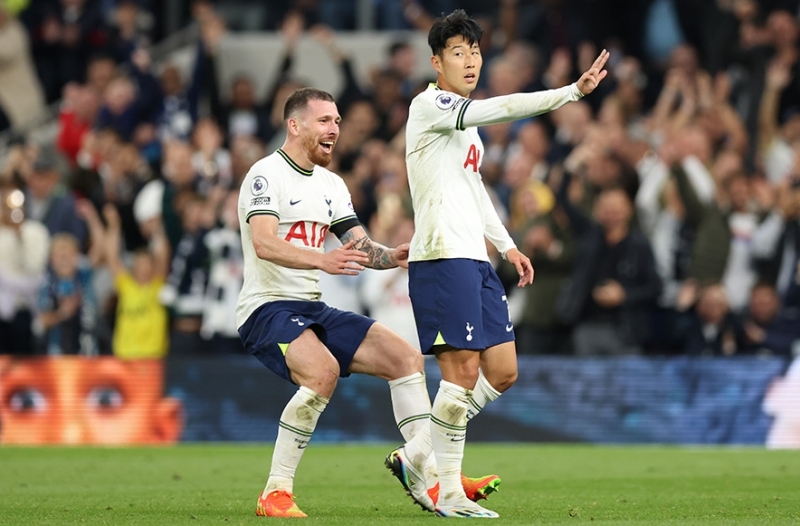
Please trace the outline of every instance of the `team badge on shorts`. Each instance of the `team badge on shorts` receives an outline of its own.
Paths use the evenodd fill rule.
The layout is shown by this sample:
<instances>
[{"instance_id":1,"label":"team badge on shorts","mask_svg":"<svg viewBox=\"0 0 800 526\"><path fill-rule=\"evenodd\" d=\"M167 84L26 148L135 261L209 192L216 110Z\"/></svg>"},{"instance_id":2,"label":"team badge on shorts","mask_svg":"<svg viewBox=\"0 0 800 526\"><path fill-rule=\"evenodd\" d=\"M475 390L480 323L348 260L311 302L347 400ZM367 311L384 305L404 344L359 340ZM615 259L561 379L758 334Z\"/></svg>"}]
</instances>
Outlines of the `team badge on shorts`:
<instances>
[{"instance_id":1,"label":"team badge on shorts","mask_svg":"<svg viewBox=\"0 0 800 526\"><path fill-rule=\"evenodd\" d=\"M268 187L268 183L266 179L262 176L256 176L253 180L251 186L251 192L254 196L258 196L262 194L266 191Z\"/></svg>"}]
</instances>

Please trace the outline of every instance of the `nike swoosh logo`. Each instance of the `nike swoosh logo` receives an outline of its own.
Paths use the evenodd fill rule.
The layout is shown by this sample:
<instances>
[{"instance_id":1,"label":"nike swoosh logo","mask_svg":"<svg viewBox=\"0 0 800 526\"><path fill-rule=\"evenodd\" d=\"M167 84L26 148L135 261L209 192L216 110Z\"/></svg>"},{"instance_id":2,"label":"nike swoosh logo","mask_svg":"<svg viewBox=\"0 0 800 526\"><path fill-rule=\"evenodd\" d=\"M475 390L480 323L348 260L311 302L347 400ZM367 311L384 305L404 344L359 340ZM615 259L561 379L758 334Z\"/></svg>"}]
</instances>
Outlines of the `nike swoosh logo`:
<instances>
[{"instance_id":1,"label":"nike swoosh logo","mask_svg":"<svg viewBox=\"0 0 800 526\"><path fill-rule=\"evenodd\" d=\"M450 439L452 443L453 442L465 441L465 436L460 436L462 437L454 437Z\"/></svg>"},{"instance_id":2,"label":"nike swoosh logo","mask_svg":"<svg viewBox=\"0 0 800 526\"><path fill-rule=\"evenodd\" d=\"M506 332L511 332L513 329L513 325L507 325L505 328Z\"/></svg>"},{"instance_id":3,"label":"nike swoosh logo","mask_svg":"<svg viewBox=\"0 0 800 526\"><path fill-rule=\"evenodd\" d=\"M292 201L292 199L291 201L290 199L289 204L292 206L297 204L303 200Z\"/></svg>"}]
</instances>

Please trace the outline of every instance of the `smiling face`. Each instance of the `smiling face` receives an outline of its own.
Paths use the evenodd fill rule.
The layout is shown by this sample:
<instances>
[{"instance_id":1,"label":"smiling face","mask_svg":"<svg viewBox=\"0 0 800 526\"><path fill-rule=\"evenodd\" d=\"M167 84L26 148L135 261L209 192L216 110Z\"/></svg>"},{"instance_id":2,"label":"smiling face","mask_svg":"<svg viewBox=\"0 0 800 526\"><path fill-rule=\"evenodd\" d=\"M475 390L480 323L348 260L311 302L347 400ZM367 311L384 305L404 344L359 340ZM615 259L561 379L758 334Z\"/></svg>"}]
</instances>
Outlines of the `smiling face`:
<instances>
[{"instance_id":1,"label":"smiling face","mask_svg":"<svg viewBox=\"0 0 800 526\"><path fill-rule=\"evenodd\" d=\"M323 100L310 100L304 109L300 111L298 115L289 119L289 128L300 142L303 152L311 163L324 167L330 164L334 148L339 135L339 126L341 118L335 103Z\"/></svg>"},{"instance_id":2,"label":"smiling face","mask_svg":"<svg viewBox=\"0 0 800 526\"><path fill-rule=\"evenodd\" d=\"M440 88L467 97L474 91L477 86L483 61L478 41L470 43L465 37L458 35L448 39L445 47L440 54L431 56L431 64L438 74L437 83Z\"/></svg>"}]
</instances>

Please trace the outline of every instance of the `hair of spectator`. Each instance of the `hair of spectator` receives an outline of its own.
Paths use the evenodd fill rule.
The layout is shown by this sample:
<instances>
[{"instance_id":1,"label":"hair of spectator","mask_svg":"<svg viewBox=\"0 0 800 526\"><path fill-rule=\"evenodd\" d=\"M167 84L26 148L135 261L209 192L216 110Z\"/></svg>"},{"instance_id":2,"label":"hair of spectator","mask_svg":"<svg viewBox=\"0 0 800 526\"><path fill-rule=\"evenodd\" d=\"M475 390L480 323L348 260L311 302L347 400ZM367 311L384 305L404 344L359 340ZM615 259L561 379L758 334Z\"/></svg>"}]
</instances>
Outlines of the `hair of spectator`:
<instances>
[{"instance_id":1,"label":"hair of spectator","mask_svg":"<svg viewBox=\"0 0 800 526\"><path fill-rule=\"evenodd\" d=\"M480 26L477 21L469 17L463 9L458 9L447 15L441 16L435 20L428 34L428 43L434 55L442 56L442 53L446 46L449 39L454 37L461 36L471 45L480 41L483 35L483 30Z\"/></svg>"},{"instance_id":2,"label":"hair of spectator","mask_svg":"<svg viewBox=\"0 0 800 526\"><path fill-rule=\"evenodd\" d=\"M406 41L403 40L399 41L395 41L390 45L388 54L391 58L401 51L409 48L412 46Z\"/></svg>"},{"instance_id":3,"label":"hair of spectator","mask_svg":"<svg viewBox=\"0 0 800 526\"><path fill-rule=\"evenodd\" d=\"M313 100L317 100L331 102L335 102L333 97L330 93L314 88L302 88L293 92L287 99L284 108L284 120L288 120L299 111L306 108L309 102Z\"/></svg>"}]
</instances>

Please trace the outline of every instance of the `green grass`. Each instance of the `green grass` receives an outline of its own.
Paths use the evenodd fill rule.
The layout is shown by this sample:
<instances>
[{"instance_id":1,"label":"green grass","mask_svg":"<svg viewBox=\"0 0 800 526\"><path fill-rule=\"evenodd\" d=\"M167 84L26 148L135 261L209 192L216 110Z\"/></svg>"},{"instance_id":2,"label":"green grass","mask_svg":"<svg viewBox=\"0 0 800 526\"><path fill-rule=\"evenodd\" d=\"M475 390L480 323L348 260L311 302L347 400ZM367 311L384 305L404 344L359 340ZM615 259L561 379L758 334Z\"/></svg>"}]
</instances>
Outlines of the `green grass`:
<instances>
[{"instance_id":1,"label":"green grass","mask_svg":"<svg viewBox=\"0 0 800 526\"><path fill-rule=\"evenodd\" d=\"M800 524L800 452L708 448L493 445L468 445L464 469L471 474L499 473L504 480L499 493L491 496L487 506L501 513L497 524L656 524L661 525ZM255 502L266 477L272 447L250 445L191 445L168 448L94 449L76 448L0 448L0 525L61 524L248 524L277 521L254 517ZM311 517L305 525L430 524L441 520L416 508L381 463L390 446L312 446L307 450L294 485L298 504Z\"/></svg>"}]
</instances>

